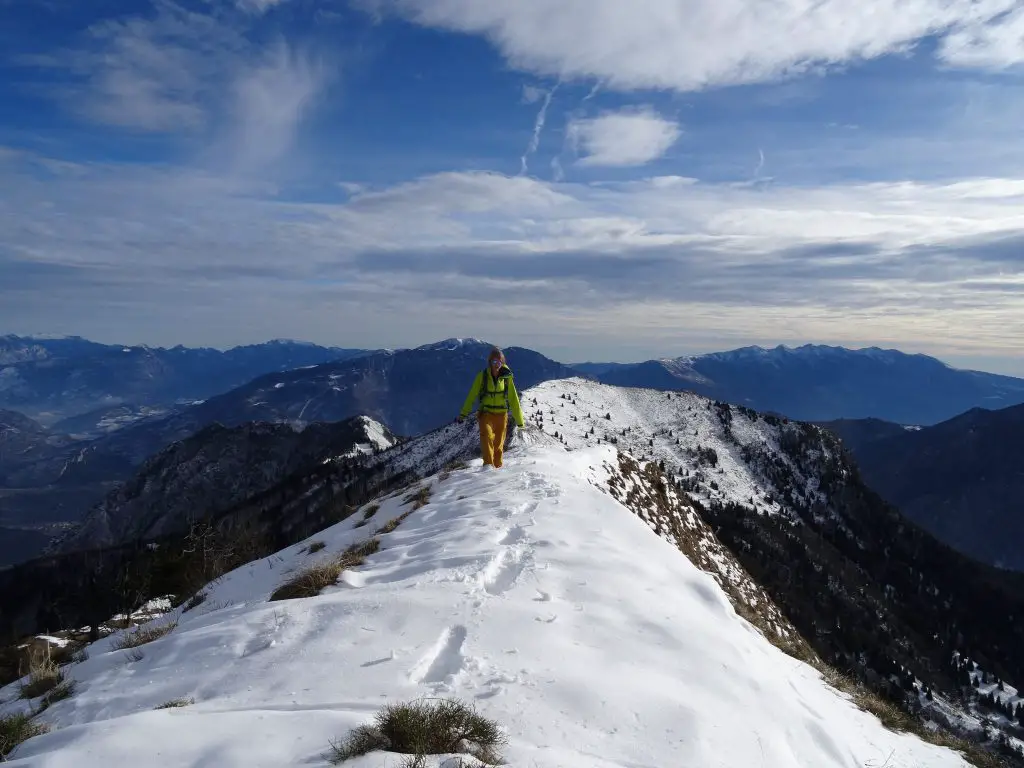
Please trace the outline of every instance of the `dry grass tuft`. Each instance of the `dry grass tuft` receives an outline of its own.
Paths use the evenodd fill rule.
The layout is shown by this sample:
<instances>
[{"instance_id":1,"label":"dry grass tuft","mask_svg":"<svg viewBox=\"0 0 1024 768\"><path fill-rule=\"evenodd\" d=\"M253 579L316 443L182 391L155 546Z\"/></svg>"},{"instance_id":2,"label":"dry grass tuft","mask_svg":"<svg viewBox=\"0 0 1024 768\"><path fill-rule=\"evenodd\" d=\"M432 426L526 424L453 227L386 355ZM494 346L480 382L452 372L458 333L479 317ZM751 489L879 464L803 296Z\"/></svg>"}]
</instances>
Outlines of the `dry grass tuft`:
<instances>
[{"instance_id":1,"label":"dry grass tuft","mask_svg":"<svg viewBox=\"0 0 1024 768\"><path fill-rule=\"evenodd\" d=\"M20 691L20 697L24 699L32 699L43 695L56 688L64 682L64 675L57 663L48 655L37 653L30 660L28 682L22 685Z\"/></svg>"},{"instance_id":2,"label":"dry grass tuft","mask_svg":"<svg viewBox=\"0 0 1024 768\"><path fill-rule=\"evenodd\" d=\"M827 664L817 660L812 665L821 673L825 682L834 688L848 694L860 709L875 716L885 728L896 733L910 733L928 743L959 752L968 763L978 768L1005 768L1006 764L998 755L979 744L968 741L944 730L928 729L920 719Z\"/></svg>"},{"instance_id":3,"label":"dry grass tuft","mask_svg":"<svg viewBox=\"0 0 1024 768\"><path fill-rule=\"evenodd\" d=\"M49 725L33 722L31 716L22 713L0 716L0 759L5 760L17 746L35 736L49 731Z\"/></svg>"},{"instance_id":4,"label":"dry grass tuft","mask_svg":"<svg viewBox=\"0 0 1024 768\"><path fill-rule=\"evenodd\" d=\"M313 554L322 550L327 546L323 541L315 541L310 544L307 549L307 554Z\"/></svg>"},{"instance_id":5,"label":"dry grass tuft","mask_svg":"<svg viewBox=\"0 0 1024 768\"><path fill-rule=\"evenodd\" d=\"M170 700L154 708L157 710L186 707L195 703L194 698L190 697L186 698L179 698Z\"/></svg>"},{"instance_id":6,"label":"dry grass tuft","mask_svg":"<svg viewBox=\"0 0 1024 768\"><path fill-rule=\"evenodd\" d=\"M137 627L114 642L113 646L114 650L123 650L140 646L154 641L168 634L176 628L177 620L166 624L158 624L148 623Z\"/></svg>"},{"instance_id":7,"label":"dry grass tuft","mask_svg":"<svg viewBox=\"0 0 1024 768\"><path fill-rule=\"evenodd\" d=\"M416 702L387 705L376 714L374 724L357 727L342 744L333 744L329 760L335 764L380 750L410 755L404 765L414 768L424 765L426 755L468 754L489 765L498 765L501 761L500 748L507 743L507 738L497 724L481 716L465 703L455 699L449 699L433 702Z\"/></svg>"},{"instance_id":8,"label":"dry grass tuft","mask_svg":"<svg viewBox=\"0 0 1024 768\"><path fill-rule=\"evenodd\" d=\"M380 546L379 539L373 538L352 546L339 555L324 560L301 571L276 589L270 596L270 601L313 597L320 594L323 589L336 584L341 575L346 569L362 565L366 557L378 551Z\"/></svg>"},{"instance_id":9,"label":"dry grass tuft","mask_svg":"<svg viewBox=\"0 0 1024 768\"><path fill-rule=\"evenodd\" d=\"M418 510L430 502L432 492L430 486L422 486L404 498L403 504L413 504L412 511Z\"/></svg>"},{"instance_id":10,"label":"dry grass tuft","mask_svg":"<svg viewBox=\"0 0 1024 768\"><path fill-rule=\"evenodd\" d=\"M75 680L63 680L62 682L50 690L41 700L37 713L43 711L59 701L69 698L74 694L77 684Z\"/></svg>"},{"instance_id":11,"label":"dry grass tuft","mask_svg":"<svg viewBox=\"0 0 1024 768\"><path fill-rule=\"evenodd\" d=\"M392 519L376 531L376 534L383 534L392 532L411 514L411 510L410 510L397 517Z\"/></svg>"}]
</instances>

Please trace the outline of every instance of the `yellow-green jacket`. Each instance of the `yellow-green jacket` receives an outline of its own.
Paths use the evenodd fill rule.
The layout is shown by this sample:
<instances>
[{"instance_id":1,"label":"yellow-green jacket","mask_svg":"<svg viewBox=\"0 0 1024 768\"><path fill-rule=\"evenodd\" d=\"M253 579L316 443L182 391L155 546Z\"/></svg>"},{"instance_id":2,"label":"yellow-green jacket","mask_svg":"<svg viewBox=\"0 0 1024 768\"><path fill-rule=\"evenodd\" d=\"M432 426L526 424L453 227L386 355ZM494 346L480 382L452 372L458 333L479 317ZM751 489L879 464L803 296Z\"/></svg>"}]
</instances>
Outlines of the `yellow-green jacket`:
<instances>
[{"instance_id":1,"label":"yellow-green jacket","mask_svg":"<svg viewBox=\"0 0 1024 768\"><path fill-rule=\"evenodd\" d=\"M480 400L480 411L486 413L510 413L518 427L524 427L524 418L512 374L507 366L502 366L496 380L488 369L477 373L460 413L462 417L468 416L476 399Z\"/></svg>"}]
</instances>

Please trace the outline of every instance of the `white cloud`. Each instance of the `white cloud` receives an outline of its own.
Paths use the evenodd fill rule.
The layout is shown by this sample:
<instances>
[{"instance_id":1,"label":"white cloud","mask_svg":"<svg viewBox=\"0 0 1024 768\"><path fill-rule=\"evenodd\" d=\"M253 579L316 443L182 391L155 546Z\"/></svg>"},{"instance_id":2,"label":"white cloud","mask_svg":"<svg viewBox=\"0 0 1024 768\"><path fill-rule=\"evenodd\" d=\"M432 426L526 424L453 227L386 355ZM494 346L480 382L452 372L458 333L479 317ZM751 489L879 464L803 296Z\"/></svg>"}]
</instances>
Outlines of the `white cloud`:
<instances>
[{"instance_id":1,"label":"white cloud","mask_svg":"<svg viewBox=\"0 0 1024 768\"><path fill-rule=\"evenodd\" d=\"M577 162L585 166L635 166L645 164L662 156L678 139L681 134L678 124L662 117L648 107L637 110L625 110L618 112L607 112L595 118L580 118L570 121L567 130L567 141L584 156Z\"/></svg>"},{"instance_id":2,"label":"white cloud","mask_svg":"<svg viewBox=\"0 0 1024 768\"><path fill-rule=\"evenodd\" d=\"M949 62L962 66L1001 69L1021 64L1024 57L1024 7L1017 6L1016 11L1007 14L992 23L984 24L980 23L968 24L945 37L942 47L942 55Z\"/></svg>"},{"instance_id":3,"label":"white cloud","mask_svg":"<svg viewBox=\"0 0 1024 768\"><path fill-rule=\"evenodd\" d=\"M256 171L287 154L297 130L331 77L326 65L307 53L300 53L283 38L275 45L256 44L245 37L239 14L213 6L208 14L187 10L171 0L158 0L151 15L128 15L95 23L71 50L24 59L25 64L67 69L82 82L73 86L58 86L55 93L73 111L91 121L115 127L175 135L200 154L215 158L219 166L243 171Z\"/></svg>"},{"instance_id":4,"label":"white cloud","mask_svg":"<svg viewBox=\"0 0 1024 768\"><path fill-rule=\"evenodd\" d=\"M1020 13L1017 0L828 0L812 3L801 0L645 0L640 4L617 0L359 0L363 6L375 12L393 11L419 24L486 36L515 67L538 74L566 78L602 78L610 89L660 88L686 91L714 85L760 82L815 68L903 51L933 34L943 39L940 55L953 64L999 68L1024 62L1024 36L1019 35Z\"/></svg>"},{"instance_id":5,"label":"white cloud","mask_svg":"<svg viewBox=\"0 0 1024 768\"><path fill-rule=\"evenodd\" d=\"M291 146L300 123L309 111L327 76L323 66L298 55L282 42L254 65L239 72L234 83L234 129L230 132L231 150L238 168L257 170L285 155Z\"/></svg>"},{"instance_id":6,"label":"white cloud","mask_svg":"<svg viewBox=\"0 0 1024 768\"><path fill-rule=\"evenodd\" d=\"M209 16L186 10L170 2L159 4L156 15L151 18L136 16L106 20L91 26L83 46L53 59L62 62L84 80L85 86L65 89L60 93L78 113L91 120L115 126L153 131L196 130L206 124L205 104L223 76L223 72L243 45L241 38Z\"/></svg>"},{"instance_id":7,"label":"white cloud","mask_svg":"<svg viewBox=\"0 0 1024 768\"><path fill-rule=\"evenodd\" d=\"M249 12L256 14L261 14L265 13L274 7L288 0L237 0L237 5L241 8Z\"/></svg>"},{"instance_id":8,"label":"white cloud","mask_svg":"<svg viewBox=\"0 0 1024 768\"><path fill-rule=\"evenodd\" d=\"M975 179L953 183L849 184L757 188L668 177L605 184L557 184L493 173L443 173L376 190L353 187L334 204L281 202L260 186L202 173L86 164L65 172L47 160L9 152L0 166L0 186L20 190L0 203L0 325L90 334L97 304L119 308L103 315L155 341L207 340L210 327L228 341L253 333L327 339L325 328L374 329L356 343L407 343L410 317L423 338L509 332L578 346L680 345L697 336L745 342L762 338L865 339L920 348L934 335L961 352L1016 355L1024 326L1024 179Z\"/></svg>"}]
</instances>

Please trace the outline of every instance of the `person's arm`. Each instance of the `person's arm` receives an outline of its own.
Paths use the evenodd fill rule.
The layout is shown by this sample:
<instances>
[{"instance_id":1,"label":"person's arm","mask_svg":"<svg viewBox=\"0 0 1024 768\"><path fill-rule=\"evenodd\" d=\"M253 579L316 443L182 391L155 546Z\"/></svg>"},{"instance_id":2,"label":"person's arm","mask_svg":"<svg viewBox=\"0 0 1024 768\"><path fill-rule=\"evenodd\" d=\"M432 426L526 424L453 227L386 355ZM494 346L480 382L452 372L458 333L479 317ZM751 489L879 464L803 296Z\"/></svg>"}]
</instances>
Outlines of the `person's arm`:
<instances>
[{"instance_id":1,"label":"person's arm","mask_svg":"<svg viewBox=\"0 0 1024 768\"><path fill-rule=\"evenodd\" d=\"M507 384L507 391L509 403L514 420L518 427L524 427L524 419L519 399L513 378L510 375Z\"/></svg>"},{"instance_id":2,"label":"person's arm","mask_svg":"<svg viewBox=\"0 0 1024 768\"><path fill-rule=\"evenodd\" d=\"M460 417L464 418L469 415L474 403L478 396L482 383L482 373L477 373L466 399L460 412Z\"/></svg>"}]
</instances>

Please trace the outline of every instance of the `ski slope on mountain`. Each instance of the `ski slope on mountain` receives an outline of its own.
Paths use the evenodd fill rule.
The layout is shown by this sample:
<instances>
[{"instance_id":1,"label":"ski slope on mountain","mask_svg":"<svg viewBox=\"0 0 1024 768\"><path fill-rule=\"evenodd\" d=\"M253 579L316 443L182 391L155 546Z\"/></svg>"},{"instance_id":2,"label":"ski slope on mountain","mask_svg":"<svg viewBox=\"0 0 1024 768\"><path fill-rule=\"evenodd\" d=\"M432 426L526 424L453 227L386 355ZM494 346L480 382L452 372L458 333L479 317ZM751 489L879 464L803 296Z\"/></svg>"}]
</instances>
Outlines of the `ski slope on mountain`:
<instances>
[{"instance_id":1,"label":"ski slope on mountain","mask_svg":"<svg viewBox=\"0 0 1024 768\"><path fill-rule=\"evenodd\" d=\"M821 681L818 672L776 649L735 612L719 585L607 492L608 467L617 461L615 448L603 444L571 452L535 432L530 445L514 448L503 471L482 470L477 459L464 469L437 475L386 499L363 526L371 506L306 541L234 571L210 587L202 605L154 620L157 624L178 621L171 633L141 647L138 661L114 647L117 635L90 645L88 660L67 668L78 689L38 717L54 730L24 743L10 765L55 768L129 765L168 768L266 768L326 766L329 745L371 718L383 704L437 696L458 696L507 729L506 763L517 768L667 768L680 765L707 768L865 768L943 768L967 765L957 754L890 731ZM396 528L379 534L380 549L317 597L268 602L272 591L297 570L361 541L408 511ZM345 763L355 768L398 766L399 756L376 753ZM5 712L25 707L14 685L2 690ZM407 499L429 485L430 500L417 510ZM154 709L182 697L195 702L182 708ZM324 549L310 554L312 542L324 542Z\"/></svg>"}]
</instances>

